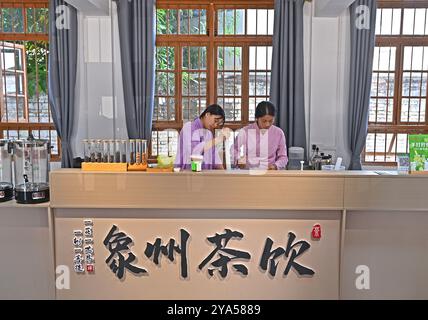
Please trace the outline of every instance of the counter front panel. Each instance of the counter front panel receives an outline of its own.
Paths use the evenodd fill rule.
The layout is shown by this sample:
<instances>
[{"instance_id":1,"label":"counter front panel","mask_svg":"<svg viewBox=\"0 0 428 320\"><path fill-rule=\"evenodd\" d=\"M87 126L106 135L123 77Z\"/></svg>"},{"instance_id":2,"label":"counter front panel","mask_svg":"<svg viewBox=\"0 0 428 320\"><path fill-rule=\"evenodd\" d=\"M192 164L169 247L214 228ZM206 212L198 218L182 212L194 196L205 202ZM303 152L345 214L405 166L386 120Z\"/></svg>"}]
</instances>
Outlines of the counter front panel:
<instances>
[{"instance_id":1,"label":"counter front panel","mask_svg":"<svg viewBox=\"0 0 428 320\"><path fill-rule=\"evenodd\" d=\"M248 217L245 211L230 212L212 211L207 215L191 219L182 217L197 216L199 211L131 209L116 210L112 209L57 209L55 225L56 259L57 266L65 266L71 271L70 290L57 290L57 298L62 299L283 299L339 299L340 212L325 212L319 216L316 212L276 212L276 219L272 212L256 212L260 218L247 218L255 215L253 211ZM313 238L314 225L320 225L320 238ZM212 218L227 215L228 219Z\"/></svg>"}]
</instances>

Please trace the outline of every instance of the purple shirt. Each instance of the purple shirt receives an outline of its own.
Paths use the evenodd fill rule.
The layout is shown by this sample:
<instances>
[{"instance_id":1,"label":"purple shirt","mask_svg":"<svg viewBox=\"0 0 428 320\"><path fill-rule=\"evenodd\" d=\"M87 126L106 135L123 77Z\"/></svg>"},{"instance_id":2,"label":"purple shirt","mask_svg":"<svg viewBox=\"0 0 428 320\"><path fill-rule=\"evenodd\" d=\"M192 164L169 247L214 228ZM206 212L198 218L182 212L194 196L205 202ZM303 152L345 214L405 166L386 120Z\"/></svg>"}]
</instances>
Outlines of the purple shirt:
<instances>
[{"instance_id":1,"label":"purple shirt","mask_svg":"<svg viewBox=\"0 0 428 320\"><path fill-rule=\"evenodd\" d=\"M191 169L191 155L203 155L203 159L202 168L206 170L215 169L216 166L220 166L223 164L218 151L214 146L207 151L204 151L205 142L206 143L214 138L212 132L204 128L200 119L198 118L191 122L187 122L183 127L179 135L177 152L174 166L183 170Z\"/></svg>"},{"instance_id":2,"label":"purple shirt","mask_svg":"<svg viewBox=\"0 0 428 320\"><path fill-rule=\"evenodd\" d=\"M285 169L288 162L286 143L284 132L280 128L273 125L267 130L260 130L256 122L243 128L238 135L235 140L232 152L233 158L233 162L236 166L241 158L245 163L247 168L261 167L275 164L278 169ZM241 154L243 154L243 159Z\"/></svg>"}]
</instances>

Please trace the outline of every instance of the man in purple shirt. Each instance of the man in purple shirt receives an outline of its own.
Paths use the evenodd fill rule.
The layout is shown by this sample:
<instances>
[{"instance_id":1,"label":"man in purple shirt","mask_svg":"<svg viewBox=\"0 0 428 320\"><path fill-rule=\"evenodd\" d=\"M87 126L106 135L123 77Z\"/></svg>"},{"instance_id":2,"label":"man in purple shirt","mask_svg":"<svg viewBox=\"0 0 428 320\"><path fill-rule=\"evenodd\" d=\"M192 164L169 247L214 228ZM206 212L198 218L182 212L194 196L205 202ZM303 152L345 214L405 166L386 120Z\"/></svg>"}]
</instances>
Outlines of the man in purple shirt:
<instances>
[{"instance_id":1,"label":"man in purple shirt","mask_svg":"<svg viewBox=\"0 0 428 320\"><path fill-rule=\"evenodd\" d=\"M178 143L178 147L174 166L183 170L187 170L191 168L191 156L203 156L202 169L208 170L224 168L223 163L219 155L224 140L227 135L221 131L219 136L214 139L214 131L223 128L225 120L225 114L223 109L218 105L213 104L209 106L200 116L200 117L191 122L187 122L183 127L180 133Z\"/></svg>"},{"instance_id":2,"label":"man in purple shirt","mask_svg":"<svg viewBox=\"0 0 428 320\"><path fill-rule=\"evenodd\" d=\"M241 130L235 141L232 152L234 165L238 167L248 169L255 168L273 170L280 170L286 168L288 161L285 133L278 127L273 124L275 119L276 111L274 106L271 102L265 101L258 104L255 114L256 121L252 124L245 127Z\"/></svg>"}]
</instances>

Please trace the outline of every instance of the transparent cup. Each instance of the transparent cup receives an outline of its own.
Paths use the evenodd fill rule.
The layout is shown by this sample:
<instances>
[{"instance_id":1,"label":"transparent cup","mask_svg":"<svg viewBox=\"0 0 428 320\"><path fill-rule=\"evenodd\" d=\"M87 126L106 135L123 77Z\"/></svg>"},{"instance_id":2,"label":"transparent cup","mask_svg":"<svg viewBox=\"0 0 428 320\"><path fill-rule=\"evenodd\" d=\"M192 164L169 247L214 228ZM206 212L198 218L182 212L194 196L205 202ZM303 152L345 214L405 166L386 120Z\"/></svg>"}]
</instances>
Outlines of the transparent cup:
<instances>
[{"instance_id":1,"label":"transparent cup","mask_svg":"<svg viewBox=\"0 0 428 320\"><path fill-rule=\"evenodd\" d=\"M122 140L120 143L120 151L121 159L121 163L127 163L127 140Z\"/></svg>"},{"instance_id":2,"label":"transparent cup","mask_svg":"<svg viewBox=\"0 0 428 320\"><path fill-rule=\"evenodd\" d=\"M115 161L115 141L113 140L108 140L109 151L108 162L109 163L114 163Z\"/></svg>"},{"instance_id":3,"label":"transparent cup","mask_svg":"<svg viewBox=\"0 0 428 320\"><path fill-rule=\"evenodd\" d=\"M131 165L135 164L136 162L136 141L135 139L131 139L130 141L129 139L129 161Z\"/></svg>"},{"instance_id":4,"label":"transparent cup","mask_svg":"<svg viewBox=\"0 0 428 320\"><path fill-rule=\"evenodd\" d=\"M104 163L108 163L109 161L109 141L107 140L103 140L102 143L102 151L103 149L102 156L102 162Z\"/></svg>"},{"instance_id":5,"label":"transparent cup","mask_svg":"<svg viewBox=\"0 0 428 320\"><path fill-rule=\"evenodd\" d=\"M83 141L84 157L84 162L90 162L90 157L91 159L90 152L90 143L88 139L84 139Z\"/></svg>"},{"instance_id":6,"label":"transparent cup","mask_svg":"<svg viewBox=\"0 0 428 320\"><path fill-rule=\"evenodd\" d=\"M116 163L120 163L121 161L121 140L115 140L114 145L114 162Z\"/></svg>"}]
</instances>

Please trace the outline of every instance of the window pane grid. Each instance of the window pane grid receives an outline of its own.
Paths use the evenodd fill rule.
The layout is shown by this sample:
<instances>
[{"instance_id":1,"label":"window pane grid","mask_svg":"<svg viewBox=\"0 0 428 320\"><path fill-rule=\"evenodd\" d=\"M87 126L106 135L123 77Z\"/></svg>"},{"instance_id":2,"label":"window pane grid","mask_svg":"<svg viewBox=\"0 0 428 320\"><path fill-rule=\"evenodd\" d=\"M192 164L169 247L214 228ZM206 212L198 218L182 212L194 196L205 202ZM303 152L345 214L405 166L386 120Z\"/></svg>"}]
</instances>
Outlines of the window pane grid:
<instances>
[{"instance_id":1,"label":"window pane grid","mask_svg":"<svg viewBox=\"0 0 428 320\"><path fill-rule=\"evenodd\" d=\"M243 51L242 47L222 46L217 47L217 103L223 106L225 110L227 122L242 122L242 65Z\"/></svg>"},{"instance_id":2,"label":"window pane grid","mask_svg":"<svg viewBox=\"0 0 428 320\"><path fill-rule=\"evenodd\" d=\"M395 162L397 154L408 152L408 134L428 133L428 127L426 114L427 94L428 62L428 48L426 44L428 40L428 9L418 4L413 7L413 3L402 1L396 1L395 7L382 7L377 10L376 32L377 42L373 64L373 76L371 90L369 121L369 132L363 159L367 163L379 163L386 164Z\"/></svg>"},{"instance_id":3,"label":"window pane grid","mask_svg":"<svg viewBox=\"0 0 428 320\"><path fill-rule=\"evenodd\" d=\"M24 50L23 46L14 42L11 43L2 41L0 44L0 48L2 72L3 92L3 99L2 103L4 106L2 112L2 122L8 121L13 122L22 122L26 120L24 116L25 96L26 98L25 85L25 77L22 73L23 64L18 62L23 59ZM21 69L18 74L17 69Z\"/></svg>"},{"instance_id":4,"label":"window pane grid","mask_svg":"<svg viewBox=\"0 0 428 320\"><path fill-rule=\"evenodd\" d=\"M29 34L27 35L36 34L48 34L48 2L44 3L32 4L29 8L25 1L21 2L15 2L13 7L6 7L11 4L6 3L0 4L0 32L7 34Z\"/></svg>"},{"instance_id":5,"label":"window pane grid","mask_svg":"<svg viewBox=\"0 0 428 320\"><path fill-rule=\"evenodd\" d=\"M182 97L183 121L191 121L198 117L201 112L206 108L207 102L207 47L191 46L182 47L182 71L181 75L182 81Z\"/></svg>"},{"instance_id":6,"label":"window pane grid","mask_svg":"<svg viewBox=\"0 0 428 320\"><path fill-rule=\"evenodd\" d=\"M178 136L178 131L173 129L162 130L164 131L154 130L152 133L152 142L151 146L152 146L151 152L152 156L156 156L160 155L165 156L175 156L177 150Z\"/></svg>"},{"instance_id":7,"label":"window pane grid","mask_svg":"<svg viewBox=\"0 0 428 320\"><path fill-rule=\"evenodd\" d=\"M182 4L172 1L157 9L157 48L172 46L175 50L175 70L169 70L156 67L156 75L157 79L153 136L151 149L152 155L172 153L167 144L175 143L166 135L165 130L173 129L179 131L184 122L195 120L208 104L217 103L224 107L227 125L235 130L249 123L248 111L249 97L249 47L265 47L270 46L268 55L272 55L271 48L273 29L273 9L256 5L254 9L244 3L243 8L232 8L219 5L214 2L214 6L205 10L206 19L201 15L189 23L189 8L204 10L204 6ZM257 102L268 99L270 80L270 67L271 57L263 59L269 59L269 65L252 69L255 92L252 97ZM213 24L213 31L208 32L208 25L199 32L192 31L192 26L201 25L203 20ZM171 87L168 80L160 81L162 77L168 79L167 73L175 73L175 86ZM174 105L166 111L169 102L165 99L174 100ZM256 20L249 23L248 17L254 15ZM254 29L251 24L257 23ZM168 117L168 113L176 116Z\"/></svg>"},{"instance_id":8,"label":"window pane grid","mask_svg":"<svg viewBox=\"0 0 428 320\"><path fill-rule=\"evenodd\" d=\"M269 99L270 91L271 68L272 50L272 46L250 46L249 51L249 117L248 121L255 121L255 109L258 103Z\"/></svg>"},{"instance_id":9,"label":"window pane grid","mask_svg":"<svg viewBox=\"0 0 428 320\"><path fill-rule=\"evenodd\" d=\"M15 1L12 8L10 3L4 2L0 3L0 53L2 98L0 102L0 138L19 139L28 137L29 133L33 133L34 136L49 139L53 147L52 156L59 158L59 140L54 129L48 99L48 80L47 76L48 58L48 1L44 2L40 1L33 4L26 1Z\"/></svg>"},{"instance_id":10,"label":"window pane grid","mask_svg":"<svg viewBox=\"0 0 428 320\"><path fill-rule=\"evenodd\" d=\"M404 18L403 21L403 35L428 35L427 20L427 8L404 8L403 11Z\"/></svg>"},{"instance_id":11,"label":"window pane grid","mask_svg":"<svg viewBox=\"0 0 428 320\"><path fill-rule=\"evenodd\" d=\"M428 35L428 8L412 8L406 7L404 8L381 8L377 9L376 35L381 36L397 36L401 35L406 36L424 36Z\"/></svg>"},{"instance_id":12,"label":"window pane grid","mask_svg":"<svg viewBox=\"0 0 428 320\"><path fill-rule=\"evenodd\" d=\"M374 54L373 72L371 94L369 114L369 123L393 123L394 105L395 75L396 47L376 47Z\"/></svg>"},{"instance_id":13,"label":"window pane grid","mask_svg":"<svg viewBox=\"0 0 428 320\"><path fill-rule=\"evenodd\" d=\"M156 30L158 35L207 35L207 9L191 8L184 8L182 9L157 9L156 14Z\"/></svg>"},{"instance_id":14,"label":"window pane grid","mask_svg":"<svg viewBox=\"0 0 428 320\"><path fill-rule=\"evenodd\" d=\"M273 35L274 19L274 9L230 9L222 8L217 10L217 25L218 35L226 36L249 35L253 36L255 35L259 36L266 35Z\"/></svg>"},{"instance_id":15,"label":"window pane grid","mask_svg":"<svg viewBox=\"0 0 428 320\"><path fill-rule=\"evenodd\" d=\"M48 53L48 44L43 41L16 41L12 42L0 41L0 48L2 72L3 96L1 122L8 122L52 123L48 99L48 80L47 75Z\"/></svg>"},{"instance_id":16,"label":"window pane grid","mask_svg":"<svg viewBox=\"0 0 428 320\"><path fill-rule=\"evenodd\" d=\"M401 21L402 9L385 8L377 9L376 34L377 35L399 35L401 30Z\"/></svg>"},{"instance_id":17,"label":"window pane grid","mask_svg":"<svg viewBox=\"0 0 428 320\"><path fill-rule=\"evenodd\" d=\"M156 49L156 69L155 94L154 117L154 121L175 121L175 84L176 80L175 57L175 48L167 46L158 46Z\"/></svg>"},{"instance_id":18,"label":"window pane grid","mask_svg":"<svg viewBox=\"0 0 428 320\"><path fill-rule=\"evenodd\" d=\"M401 105L402 105L400 121L403 123L418 123L422 124L426 122L426 105L427 89L428 67L428 47L418 46L406 46L404 49L404 55L402 83L403 90L402 91Z\"/></svg>"}]
</instances>

